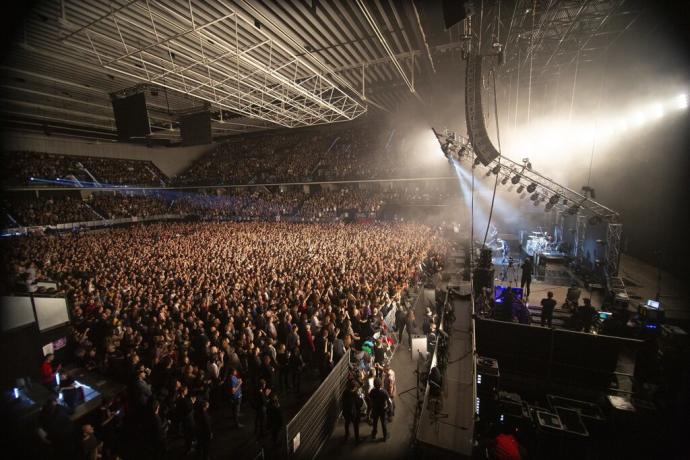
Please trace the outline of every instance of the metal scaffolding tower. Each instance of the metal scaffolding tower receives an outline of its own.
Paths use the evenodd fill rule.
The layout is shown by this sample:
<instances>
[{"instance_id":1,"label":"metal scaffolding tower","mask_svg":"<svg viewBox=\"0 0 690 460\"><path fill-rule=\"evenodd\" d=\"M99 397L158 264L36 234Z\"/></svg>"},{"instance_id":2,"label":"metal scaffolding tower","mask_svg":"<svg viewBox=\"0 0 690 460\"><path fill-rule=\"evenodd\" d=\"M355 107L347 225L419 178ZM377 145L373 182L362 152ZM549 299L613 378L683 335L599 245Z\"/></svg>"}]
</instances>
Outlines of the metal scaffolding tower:
<instances>
[{"instance_id":1,"label":"metal scaffolding tower","mask_svg":"<svg viewBox=\"0 0 690 460\"><path fill-rule=\"evenodd\" d=\"M606 251L606 265L608 276L615 276L618 274L619 268L621 249L622 224L618 223L609 223L607 227L606 242L607 242Z\"/></svg>"}]
</instances>

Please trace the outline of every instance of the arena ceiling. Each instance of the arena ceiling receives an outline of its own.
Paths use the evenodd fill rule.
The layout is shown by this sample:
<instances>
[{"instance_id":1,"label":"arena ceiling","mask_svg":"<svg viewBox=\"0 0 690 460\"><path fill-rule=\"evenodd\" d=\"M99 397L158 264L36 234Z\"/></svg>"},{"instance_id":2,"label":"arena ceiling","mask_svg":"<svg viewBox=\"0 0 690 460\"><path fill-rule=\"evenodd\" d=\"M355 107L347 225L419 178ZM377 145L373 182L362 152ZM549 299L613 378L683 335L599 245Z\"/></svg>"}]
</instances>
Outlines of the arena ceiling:
<instances>
[{"instance_id":1,"label":"arena ceiling","mask_svg":"<svg viewBox=\"0 0 690 460\"><path fill-rule=\"evenodd\" d=\"M206 104L212 108L214 138L263 129L306 126L353 120L370 111L394 111L400 103L411 97L423 98L423 89L437 73L448 71L448 62L460 63L460 50L468 36L462 23L445 31L439 2L384 0L213 0L113 0L51 0L38 2L24 18L2 64L0 91L2 122L9 127L68 133L89 137L115 138L115 123L109 95L135 88L146 93L153 139L178 140L177 113ZM507 69L525 66L524 56L534 56L540 71L563 64L578 46L580 55L604 45L611 35L625 30L623 0L560 1L556 0L485 1L482 12L474 15L475 24L481 18L481 36L506 41Z\"/></svg>"}]
</instances>

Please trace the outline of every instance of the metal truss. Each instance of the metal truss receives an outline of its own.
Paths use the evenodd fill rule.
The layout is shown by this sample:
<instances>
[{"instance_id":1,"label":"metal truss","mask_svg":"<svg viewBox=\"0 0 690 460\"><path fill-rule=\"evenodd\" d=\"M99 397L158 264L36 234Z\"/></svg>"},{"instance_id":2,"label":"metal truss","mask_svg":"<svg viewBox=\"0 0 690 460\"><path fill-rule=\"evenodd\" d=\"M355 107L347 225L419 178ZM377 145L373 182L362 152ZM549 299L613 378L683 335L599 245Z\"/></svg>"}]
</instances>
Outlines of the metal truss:
<instances>
[{"instance_id":1,"label":"metal truss","mask_svg":"<svg viewBox=\"0 0 690 460\"><path fill-rule=\"evenodd\" d=\"M581 260L585 258L584 244L586 239L587 228L588 228L586 217L582 215L578 215L576 219L576 233L574 253L575 258Z\"/></svg>"},{"instance_id":2,"label":"metal truss","mask_svg":"<svg viewBox=\"0 0 690 460\"><path fill-rule=\"evenodd\" d=\"M606 253L606 260L607 274L610 276L617 276L619 269L620 253L622 234L622 224L618 223L609 223L607 227L606 242L607 240Z\"/></svg>"},{"instance_id":3,"label":"metal truss","mask_svg":"<svg viewBox=\"0 0 690 460\"><path fill-rule=\"evenodd\" d=\"M625 32L631 27L640 14L640 8L625 0L516 0L507 4L498 0L485 1L484 28L474 35L483 37L484 51L495 43L502 43L505 56L505 65L501 67L505 73L521 72L533 68L533 80L546 80L559 76L562 67L570 66L576 62L592 62L598 58Z\"/></svg>"},{"instance_id":4,"label":"metal truss","mask_svg":"<svg viewBox=\"0 0 690 460\"><path fill-rule=\"evenodd\" d=\"M225 2L220 0L210 3L199 1L131 1L119 0L110 3L110 8L102 15L103 5L93 0L77 0L81 18L65 18L66 22L74 21L74 30L63 38L63 43L90 55L105 69L189 95L208 102L215 107L287 127L297 127L351 120L366 112L366 106L342 90L307 60L290 52L287 47L273 39L261 29L261 24L242 15Z\"/></svg>"},{"instance_id":5,"label":"metal truss","mask_svg":"<svg viewBox=\"0 0 690 460\"><path fill-rule=\"evenodd\" d=\"M528 193L537 193L538 201L545 203L545 211L561 211L569 215L582 214L589 218L589 223L593 225L603 222L618 222L619 214L591 198L558 183L534 170L528 162L519 163L501 155L485 167L494 174L499 176L498 181L507 186L511 185L519 187L522 185L525 189L529 186L535 188ZM460 161L472 167L478 167L475 153L468 139L446 129L442 135L435 131L445 155L449 158Z\"/></svg>"}]
</instances>

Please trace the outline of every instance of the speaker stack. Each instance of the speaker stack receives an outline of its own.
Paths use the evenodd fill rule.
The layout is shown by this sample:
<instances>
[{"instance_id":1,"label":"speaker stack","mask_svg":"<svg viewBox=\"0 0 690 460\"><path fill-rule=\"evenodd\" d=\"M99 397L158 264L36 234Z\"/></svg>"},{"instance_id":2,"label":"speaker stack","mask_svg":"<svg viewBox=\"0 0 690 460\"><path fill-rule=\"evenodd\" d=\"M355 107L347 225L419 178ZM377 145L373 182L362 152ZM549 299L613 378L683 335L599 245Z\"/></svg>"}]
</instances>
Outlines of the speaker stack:
<instances>
[{"instance_id":1,"label":"speaker stack","mask_svg":"<svg viewBox=\"0 0 690 460\"><path fill-rule=\"evenodd\" d=\"M467 60L465 92L466 118L469 138L475 153L482 164L487 165L499 156L499 152L493 146L486 130L483 113L483 108L481 100L482 82L482 56L469 56Z\"/></svg>"}]
</instances>

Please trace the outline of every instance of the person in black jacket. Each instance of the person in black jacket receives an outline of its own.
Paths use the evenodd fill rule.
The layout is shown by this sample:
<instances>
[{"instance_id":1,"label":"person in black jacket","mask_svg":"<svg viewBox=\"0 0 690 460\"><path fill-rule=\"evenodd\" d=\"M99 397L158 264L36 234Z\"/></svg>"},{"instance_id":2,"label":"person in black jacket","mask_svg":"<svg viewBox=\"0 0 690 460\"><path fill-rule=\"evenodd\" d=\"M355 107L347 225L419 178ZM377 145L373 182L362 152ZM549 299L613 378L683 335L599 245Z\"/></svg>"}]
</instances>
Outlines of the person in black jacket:
<instances>
[{"instance_id":1,"label":"person in black jacket","mask_svg":"<svg viewBox=\"0 0 690 460\"><path fill-rule=\"evenodd\" d=\"M557 302L553 299L554 293L548 290L547 294L547 298L542 299L541 302L542 309L541 316L541 326L548 324L549 329L552 325L553 313Z\"/></svg>"},{"instance_id":2,"label":"person in black jacket","mask_svg":"<svg viewBox=\"0 0 690 460\"><path fill-rule=\"evenodd\" d=\"M188 454L192 452L195 439L195 428L194 424L195 420L194 413L194 405L196 401L196 396L190 394L187 388L183 386L180 390L181 396L177 401L176 408L178 419L181 422L183 434L185 442L185 447Z\"/></svg>"},{"instance_id":3,"label":"person in black jacket","mask_svg":"<svg viewBox=\"0 0 690 460\"><path fill-rule=\"evenodd\" d=\"M405 329L406 327L409 342L408 347L409 351L411 351L412 340L412 336L416 328L416 319L415 314L413 309L409 309L407 313L405 320Z\"/></svg>"},{"instance_id":4,"label":"person in black jacket","mask_svg":"<svg viewBox=\"0 0 690 460\"><path fill-rule=\"evenodd\" d=\"M258 384L257 392L255 396L254 407L256 411L254 434L260 439L263 437L266 418L266 413L269 396L271 392L271 389L267 387L266 381L261 377Z\"/></svg>"},{"instance_id":5,"label":"person in black jacket","mask_svg":"<svg viewBox=\"0 0 690 460\"><path fill-rule=\"evenodd\" d=\"M209 458L209 450L211 441L213 437L211 418L208 410L209 408L209 401L198 401L195 408L195 413L194 415L196 428L197 442L197 454L199 459L206 460Z\"/></svg>"},{"instance_id":6,"label":"person in black jacket","mask_svg":"<svg viewBox=\"0 0 690 460\"><path fill-rule=\"evenodd\" d=\"M376 439L378 421L380 420L383 434L383 440L386 441L388 437L386 422L386 415L389 402L389 396L387 392L382 389L382 381L377 377L374 381L374 387L370 392L369 398L371 402L371 413L373 421L372 424L373 429L371 435L372 439Z\"/></svg>"},{"instance_id":7,"label":"person in black jacket","mask_svg":"<svg viewBox=\"0 0 690 460\"><path fill-rule=\"evenodd\" d=\"M524 288L526 284L526 292L525 299L529 298L532 276L534 269L533 263L531 257L527 257L524 261L521 267L522 269L521 284L521 288Z\"/></svg>"},{"instance_id":8,"label":"person in black jacket","mask_svg":"<svg viewBox=\"0 0 690 460\"><path fill-rule=\"evenodd\" d=\"M296 346L290 355L289 360L289 364L290 372L292 376L292 386L295 392L298 394L300 393L301 379L302 370L304 369L305 363L302 357L300 347Z\"/></svg>"},{"instance_id":9,"label":"person in black jacket","mask_svg":"<svg viewBox=\"0 0 690 460\"><path fill-rule=\"evenodd\" d=\"M406 321L406 314L402 307L399 307L396 312L395 317L395 322L396 330L398 333L398 343L402 345L403 339L403 335L405 327Z\"/></svg>"},{"instance_id":10,"label":"person in black jacket","mask_svg":"<svg viewBox=\"0 0 690 460\"><path fill-rule=\"evenodd\" d=\"M153 456L150 458L161 459L167 458L167 430L166 425L160 415L160 404L157 400L153 400L151 404L151 413L149 438L152 442Z\"/></svg>"},{"instance_id":11,"label":"person in black jacket","mask_svg":"<svg viewBox=\"0 0 690 460\"><path fill-rule=\"evenodd\" d=\"M363 405L363 401L356 391L358 387L356 381L351 381L345 391L343 395L342 411L345 422L345 434L344 443L349 439L349 430L351 423L353 428L355 439L358 444L360 442L359 431L359 426L361 415L361 409Z\"/></svg>"},{"instance_id":12,"label":"person in black jacket","mask_svg":"<svg viewBox=\"0 0 690 460\"><path fill-rule=\"evenodd\" d=\"M278 435L283 425L283 417L282 410L277 394L273 393L270 398L267 409L267 414L268 422L272 435L273 445L276 445L278 441Z\"/></svg>"}]
</instances>

